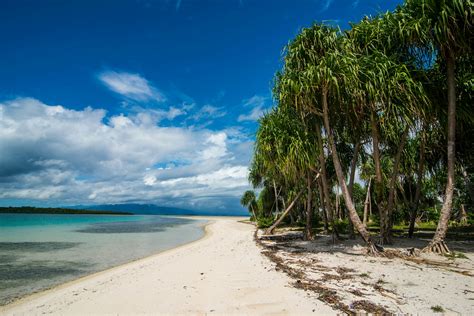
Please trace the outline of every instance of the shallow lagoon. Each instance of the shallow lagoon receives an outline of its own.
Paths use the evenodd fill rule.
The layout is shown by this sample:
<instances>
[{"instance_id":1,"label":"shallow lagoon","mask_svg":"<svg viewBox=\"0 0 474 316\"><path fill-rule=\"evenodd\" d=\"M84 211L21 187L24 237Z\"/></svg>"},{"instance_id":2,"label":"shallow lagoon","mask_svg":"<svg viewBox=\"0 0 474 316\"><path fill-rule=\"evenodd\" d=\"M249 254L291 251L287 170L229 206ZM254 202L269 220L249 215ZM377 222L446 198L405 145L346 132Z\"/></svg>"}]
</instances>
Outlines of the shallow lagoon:
<instances>
[{"instance_id":1,"label":"shallow lagoon","mask_svg":"<svg viewBox=\"0 0 474 316\"><path fill-rule=\"evenodd\" d=\"M200 238L204 233L202 228L205 221L162 216L76 215L31 214L0 214L0 305L6 304L16 298L72 280L76 278L154 254Z\"/></svg>"}]
</instances>

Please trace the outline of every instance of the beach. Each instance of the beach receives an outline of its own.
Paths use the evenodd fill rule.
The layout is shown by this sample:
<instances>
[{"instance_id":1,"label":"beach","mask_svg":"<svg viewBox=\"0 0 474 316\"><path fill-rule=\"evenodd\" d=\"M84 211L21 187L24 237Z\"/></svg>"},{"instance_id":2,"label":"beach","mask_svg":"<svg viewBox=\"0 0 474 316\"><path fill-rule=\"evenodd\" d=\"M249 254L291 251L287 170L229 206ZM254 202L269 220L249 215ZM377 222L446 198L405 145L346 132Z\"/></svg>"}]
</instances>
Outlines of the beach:
<instances>
[{"instance_id":1,"label":"beach","mask_svg":"<svg viewBox=\"0 0 474 316\"><path fill-rule=\"evenodd\" d=\"M88 276L27 297L0 308L1 315L38 315L42 314L63 315L93 315L182 314L299 314L337 314L331 307L314 298L308 298L309 293L293 288L290 284L293 280L283 273L275 270L275 264L265 257L253 239L254 225L239 222L245 218L209 217L209 223L205 228L206 232L203 238L179 247L127 264Z\"/></svg>"},{"instance_id":2,"label":"beach","mask_svg":"<svg viewBox=\"0 0 474 316\"><path fill-rule=\"evenodd\" d=\"M138 260L183 245L201 238L204 234L203 226L208 221L176 217L145 215L123 216L60 214L0 214L0 306L8 304L20 298L102 271Z\"/></svg>"},{"instance_id":3,"label":"beach","mask_svg":"<svg viewBox=\"0 0 474 316\"><path fill-rule=\"evenodd\" d=\"M373 257L364 254L365 249L360 240L356 240L334 243L328 235L318 235L314 241L304 241L299 238L276 241L263 239L261 229L254 240L255 226L242 217L192 217L207 222L202 238L160 253L81 278L23 298L13 303L0 308L0 315L134 315L157 314L218 315L328 315L359 312L384 313L432 314L438 306L448 313L465 315L474 313L473 295L474 253L470 244L460 241L451 241L451 247L465 254L465 258L450 259L428 254L402 260L385 256ZM396 242L401 249L423 241L401 239ZM276 237L288 236L284 229L279 229ZM390 251L396 248L386 248Z\"/></svg>"}]
</instances>

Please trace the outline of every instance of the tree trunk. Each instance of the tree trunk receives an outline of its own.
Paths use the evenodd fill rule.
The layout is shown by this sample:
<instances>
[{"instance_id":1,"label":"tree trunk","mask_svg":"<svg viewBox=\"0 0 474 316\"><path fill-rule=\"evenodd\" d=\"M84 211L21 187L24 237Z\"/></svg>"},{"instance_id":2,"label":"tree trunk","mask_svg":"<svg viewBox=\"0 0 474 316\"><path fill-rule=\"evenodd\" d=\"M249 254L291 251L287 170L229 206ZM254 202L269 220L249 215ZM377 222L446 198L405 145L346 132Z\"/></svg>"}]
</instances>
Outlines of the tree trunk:
<instances>
[{"instance_id":1,"label":"tree trunk","mask_svg":"<svg viewBox=\"0 0 474 316\"><path fill-rule=\"evenodd\" d=\"M312 196L312 181L310 175L308 175L307 178L307 192L306 213L306 225L305 229L304 238L306 240L313 240L313 236L312 225L313 217Z\"/></svg>"},{"instance_id":2,"label":"tree trunk","mask_svg":"<svg viewBox=\"0 0 474 316\"><path fill-rule=\"evenodd\" d=\"M379 145L379 134L376 120L375 115L375 114L372 110L371 115L371 128L373 143L373 156L375 168L376 183L380 183L381 184L383 180L381 166L380 152Z\"/></svg>"},{"instance_id":3,"label":"tree trunk","mask_svg":"<svg viewBox=\"0 0 474 316\"><path fill-rule=\"evenodd\" d=\"M305 189L304 187L303 189L299 191L297 195L294 199L288 206L286 209L281 215L265 232L266 235L271 234L272 234L275 229L281 222L291 210L304 191ZM319 173L318 175L315 177L319 177Z\"/></svg>"},{"instance_id":4,"label":"tree trunk","mask_svg":"<svg viewBox=\"0 0 474 316\"><path fill-rule=\"evenodd\" d=\"M383 179L381 165L381 161L379 145L379 141L380 137L376 120L375 113L371 110L371 127L373 147L373 154L372 152L375 168L375 191L374 189L375 197L375 201L379 210L381 243L383 244L390 243L390 241L386 239L387 234L386 229L388 226L388 219L387 208L384 201L383 195Z\"/></svg>"},{"instance_id":5,"label":"tree trunk","mask_svg":"<svg viewBox=\"0 0 474 316\"><path fill-rule=\"evenodd\" d=\"M410 214L410 219L408 235L409 238L412 238L414 233L415 223L418 211L419 204L421 196L421 192L423 181L424 168L425 154L425 135L423 130L421 137L422 137L420 147L420 152L419 163L417 173L417 182L415 192L415 197L413 202L410 208L411 209Z\"/></svg>"},{"instance_id":6,"label":"tree trunk","mask_svg":"<svg viewBox=\"0 0 474 316\"><path fill-rule=\"evenodd\" d=\"M276 214L279 214L279 210L278 195L277 191L276 184L275 180L273 179L274 194L275 200L275 206Z\"/></svg>"},{"instance_id":7,"label":"tree trunk","mask_svg":"<svg viewBox=\"0 0 474 316\"><path fill-rule=\"evenodd\" d=\"M460 206L459 219L459 223L466 226L468 219L467 213L465 209L465 204L461 204Z\"/></svg>"},{"instance_id":8,"label":"tree trunk","mask_svg":"<svg viewBox=\"0 0 474 316\"><path fill-rule=\"evenodd\" d=\"M369 181L367 189L366 198L364 204L364 205L363 224L367 227L368 216L370 201L370 195L371 179L369 179Z\"/></svg>"},{"instance_id":9,"label":"tree trunk","mask_svg":"<svg viewBox=\"0 0 474 316\"><path fill-rule=\"evenodd\" d=\"M373 214L372 213L372 199L370 196L369 201L369 217L368 221L370 222L370 218L371 218Z\"/></svg>"},{"instance_id":10,"label":"tree trunk","mask_svg":"<svg viewBox=\"0 0 474 316\"><path fill-rule=\"evenodd\" d=\"M382 248L373 243L373 242L368 231L361 221L357 213L349 193L339 158L337 152L332 132L330 128L328 104L327 103L327 89L323 89L322 96L323 111L323 115L324 123L329 142L334 165L338 180L339 183L342 189L342 193L347 207L349 211L349 215L355 227L363 239L369 247L369 253L375 254L383 250Z\"/></svg>"},{"instance_id":11,"label":"tree trunk","mask_svg":"<svg viewBox=\"0 0 474 316\"><path fill-rule=\"evenodd\" d=\"M447 68L448 103L448 122L447 157L447 183L445 193L445 197L438 224L435 234L429 245L425 249L425 251L431 251L442 254L445 253L449 253L449 249L445 243L445 239L447 232L452 209L453 195L455 179L455 135L456 113L455 77L455 57L452 51L447 50L446 58Z\"/></svg>"},{"instance_id":12,"label":"tree trunk","mask_svg":"<svg viewBox=\"0 0 474 316\"><path fill-rule=\"evenodd\" d=\"M317 124L317 130L318 146L320 151L319 156L319 160L321 171L321 181L323 188L324 197L325 197L326 212L329 222L331 222L333 236L334 235L339 239L339 235L335 225L335 219L334 213L332 207L331 198L329 190L329 186L327 180L326 166L325 162L324 149L322 139L321 128L318 122Z\"/></svg>"},{"instance_id":13,"label":"tree trunk","mask_svg":"<svg viewBox=\"0 0 474 316\"><path fill-rule=\"evenodd\" d=\"M318 187L320 198L320 204L322 211L323 218L324 224L324 229L325 233L327 233L329 232L328 219L327 213L326 211L324 197L321 181L321 179L319 179Z\"/></svg>"},{"instance_id":14,"label":"tree trunk","mask_svg":"<svg viewBox=\"0 0 474 316\"><path fill-rule=\"evenodd\" d=\"M392 215L395 204L395 194L396 184L398 177L398 173L402 152L406 142L409 130L407 126L403 134L402 134L400 142L397 151L394 163L391 177L389 185L389 193L387 210L386 211L387 219L385 223L387 225L384 229L385 236L383 236L384 242L392 243L391 228L392 230L393 222Z\"/></svg>"},{"instance_id":15,"label":"tree trunk","mask_svg":"<svg viewBox=\"0 0 474 316\"><path fill-rule=\"evenodd\" d=\"M255 222L257 222L256 212L255 214L255 212L252 204L250 204L250 206L253 216Z\"/></svg>"},{"instance_id":16,"label":"tree trunk","mask_svg":"<svg viewBox=\"0 0 474 316\"><path fill-rule=\"evenodd\" d=\"M348 188L351 199L354 200L353 197L353 189L357 164L359 153L359 151L361 146L361 142L360 140L355 144L354 148L354 152L353 157L351 163L351 168L349 180L349 184ZM355 239L354 228L354 226L349 216L348 217L348 234L350 239ZM346 213L348 216L348 210L346 206Z\"/></svg>"}]
</instances>

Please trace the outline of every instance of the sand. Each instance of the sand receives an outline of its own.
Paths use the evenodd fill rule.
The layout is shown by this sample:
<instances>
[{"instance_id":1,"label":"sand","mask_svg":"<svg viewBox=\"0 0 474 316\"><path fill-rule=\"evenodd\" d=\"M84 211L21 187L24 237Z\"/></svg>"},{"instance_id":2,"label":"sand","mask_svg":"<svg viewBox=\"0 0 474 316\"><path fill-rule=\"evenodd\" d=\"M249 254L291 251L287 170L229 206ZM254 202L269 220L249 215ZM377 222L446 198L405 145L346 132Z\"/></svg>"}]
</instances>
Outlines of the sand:
<instances>
[{"instance_id":1,"label":"sand","mask_svg":"<svg viewBox=\"0 0 474 316\"><path fill-rule=\"evenodd\" d=\"M304 283L321 285L328 294L329 302L344 304L351 313L363 310L371 312L367 302L390 313L415 315L433 315L437 307L442 309L448 315L474 315L474 243L466 241L448 241L451 250L463 253L466 258L451 259L434 254L422 254L418 257L402 259L398 258L374 257L365 255L366 248L360 239L334 243L330 236L320 235L313 241L296 240L288 242L262 241L263 245L271 246L273 250L277 247L278 251L271 251L291 271L298 271L299 277ZM394 246L386 247L387 251L412 247L422 248L430 240L396 238ZM320 290L308 297L316 299L323 291Z\"/></svg>"},{"instance_id":2,"label":"sand","mask_svg":"<svg viewBox=\"0 0 474 316\"><path fill-rule=\"evenodd\" d=\"M35 315L42 314L65 315L107 315L172 314L215 315L244 314L299 315L314 314L322 315L338 313L330 307L317 299L308 297L308 293L290 286L291 279L283 273L275 270L275 265L263 255L253 239L254 225L238 222L243 218L210 218L210 223L206 227L206 234L201 240L137 261L92 275L25 298L0 309L1 315Z\"/></svg>"}]
</instances>

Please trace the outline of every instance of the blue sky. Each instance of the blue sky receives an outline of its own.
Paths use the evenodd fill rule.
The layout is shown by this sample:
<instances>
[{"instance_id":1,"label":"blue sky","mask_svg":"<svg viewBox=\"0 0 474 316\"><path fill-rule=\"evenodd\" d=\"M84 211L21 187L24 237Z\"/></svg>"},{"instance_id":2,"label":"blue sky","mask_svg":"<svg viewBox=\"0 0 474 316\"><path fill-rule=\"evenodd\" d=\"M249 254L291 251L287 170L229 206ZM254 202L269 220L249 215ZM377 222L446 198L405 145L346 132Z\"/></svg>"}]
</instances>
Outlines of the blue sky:
<instances>
[{"instance_id":1,"label":"blue sky","mask_svg":"<svg viewBox=\"0 0 474 316\"><path fill-rule=\"evenodd\" d=\"M0 37L3 43L0 57L0 205L61 205L132 202L163 204L191 208L215 209L219 212L241 210L238 204L239 194L247 188L245 171L250 159L257 118L271 106L271 83L275 71L281 69L282 48L302 27L311 25L312 21L326 21L347 29L349 21L356 21L365 15L393 9L399 1L348 1L344 0L270 1L227 0L203 1L192 0L80 1L30 1L16 0L0 2Z\"/></svg>"}]
</instances>

